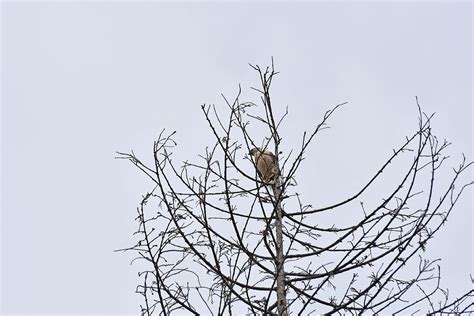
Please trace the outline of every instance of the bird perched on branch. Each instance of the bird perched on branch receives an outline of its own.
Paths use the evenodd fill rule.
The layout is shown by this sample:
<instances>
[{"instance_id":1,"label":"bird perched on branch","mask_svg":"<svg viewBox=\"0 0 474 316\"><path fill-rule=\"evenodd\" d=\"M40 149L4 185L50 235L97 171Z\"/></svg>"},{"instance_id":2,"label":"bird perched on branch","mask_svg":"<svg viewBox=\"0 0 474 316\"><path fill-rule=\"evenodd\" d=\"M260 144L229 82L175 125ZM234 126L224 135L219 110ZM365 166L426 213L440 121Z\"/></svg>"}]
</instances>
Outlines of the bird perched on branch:
<instances>
[{"instance_id":1,"label":"bird perched on branch","mask_svg":"<svg viewBox=\"0 0 474 316\"><path fill-rule=\"evenodd\" d=\"M258 148L254 148L250 150L249 154L254 157L257 171L262 181L266 184L274 184L279 174L279 169L276 162L276 157L272 152Z\"/></svg>"}]
</instances>

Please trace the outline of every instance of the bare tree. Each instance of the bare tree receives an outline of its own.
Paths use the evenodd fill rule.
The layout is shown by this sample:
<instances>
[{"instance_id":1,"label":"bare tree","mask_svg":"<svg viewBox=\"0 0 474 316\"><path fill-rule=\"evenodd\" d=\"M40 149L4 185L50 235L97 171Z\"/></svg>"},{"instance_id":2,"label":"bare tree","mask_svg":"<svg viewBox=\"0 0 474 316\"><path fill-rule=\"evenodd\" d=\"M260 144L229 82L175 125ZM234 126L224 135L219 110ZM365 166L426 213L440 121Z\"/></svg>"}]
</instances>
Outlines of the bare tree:
<instances>
[{"instance_id":1,"label":"bare tree","mask_svg":"<svg viewBox=\"0 0 474 316\"><path fill-rule=\"evenodd\" d=\"M328 110L312 131L303 135L300 145L284 155L281 149L282 139L279 128L289 111L277 118L270 97L270 87L276 74L273 65L265 69L250 65L259 74L260 88L252 88L260 94L261 106L250 102L240 102L241 88L233 102L223 97L227 114L219 113L216 106L202 105L202 112L215 139L215 143L205 149L198 162L186 161L180 168L173 162L174 133L162 132L154 143L153 150L154 165L146 165L133 153L118 153L118 158L127 159L142 171L153 183L153 189L144 196L138 208L136 244L122 251L136 251L136 260L143 260L142 283L136 289L144 298L143 315L156 313L167 315L175 311L213 315L232 314L277 315L323 313L350 314L392 312L421 312L440 313L473 311L473 290L454 300L449 299L448 292L440 287L440 269L437 261L423 258L426 245L442 227L464 191L472 182L459 184L461 175L472 163L463 158L452 174L449 183L439 183L437 177L447 158L444 153L449 144L433 135L431 125L432 116L425 115L418 104L419 122L416 131L389 155L388 159L358 192L335 204L318 208L304 202L297 190L296 178L308 147L321 131L328 128L327 120L346 103L339 104ZM369 207L360 200L396 159L408 158L397 184L384 196ZM254 148L266 153L273 150L273 161L279 172L273 182L267 182L257 175L256 161L247 154ZM324 214L336 214L345 207L349 207L356 220L347 225L336 220L325 227ZM268 134L258 143L252 129L263 124Z\"/></svg>"}]
</instances>

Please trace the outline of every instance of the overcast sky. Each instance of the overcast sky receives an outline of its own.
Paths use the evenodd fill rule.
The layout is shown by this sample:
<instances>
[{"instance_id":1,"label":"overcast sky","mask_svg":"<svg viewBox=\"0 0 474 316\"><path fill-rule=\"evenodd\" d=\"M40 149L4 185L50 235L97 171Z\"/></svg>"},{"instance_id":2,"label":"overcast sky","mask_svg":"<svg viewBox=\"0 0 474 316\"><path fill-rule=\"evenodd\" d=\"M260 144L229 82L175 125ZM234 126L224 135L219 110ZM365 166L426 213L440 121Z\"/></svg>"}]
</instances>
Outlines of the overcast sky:
<instances>
[{"instance_id":1,"label":"overcast sky","mask_svg":"<svg viewBox=\"0 0 474 316\"><path fill-rule=\"evenodd\" d=\"M137 313L142 299L134 293L138 280L136 268L128 266L132 255L113 253L114 249L131 246L136 204L152 184L128 163L114 160L115 151L133 151L149 160L154 139L163 128L178 131L177 160L193 159L213 142L200 111L202 103L223 105L220 93L234 97L240 82L243 89L242 101L259 99L249 88L258 82L248 63L267 65L273 55L279 73L273 87L273 102L280 112L288 105L290 113L283 138L289 148L293 140L299 142L303 131L314 126L329 107L345 101L350 103L331 119L331 128L308 153L308 163L299 183L307 197L321 196L313 205L324 205L354 192L381 164L398 144L417 127L416 95L426 113L437 112L433 125L436 135L452 141L450 166L458 166L462 151L472 161L472 6L471 2L443 3L404 2L396 3L256 3L249 2L182 4L122 2L44 3L43 2L2 2L2 230L1 314L28 313ZM473 237L472 194L471 189L464 196L447 224L428 249L431 258L442 257L443 286L451 288L453 296L471 287ZM472 172L463 179L472 179Z\"/></svg>"}]
</instances>

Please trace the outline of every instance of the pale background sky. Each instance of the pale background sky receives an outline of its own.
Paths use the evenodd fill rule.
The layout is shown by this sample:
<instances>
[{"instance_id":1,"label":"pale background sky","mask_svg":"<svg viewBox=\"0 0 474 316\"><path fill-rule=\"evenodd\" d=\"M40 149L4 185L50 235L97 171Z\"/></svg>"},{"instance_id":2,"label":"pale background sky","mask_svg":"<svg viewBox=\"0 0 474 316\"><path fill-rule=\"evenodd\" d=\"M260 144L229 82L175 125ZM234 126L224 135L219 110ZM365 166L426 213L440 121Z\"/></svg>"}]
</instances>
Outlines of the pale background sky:
<instances>
[{"instance_id":1,"label":"pale background sky","mask_svg":"<svg viewBox=\"0 0 474 316\"><path fill-rule=\"evenodd\" d=\"M450 165L457 166L462 151L472 161L472 6L471 2L443 3L408 2L396 3L309 3L235 2L231 3L87 2L12 2L2 2L2 191L1 313L138 313L141 297L134 293L138 280L135 268L128 265L132 255L112 253L114 249L131 245L136 206L142 193L150 189L150 182L128 163L114 160L115 150L135 152L149 161L154 138L164 128L178 131L177 159L195 158L213 140L199 111L202 103L222 104L221 92L232 98L241 82L244 93L242 99L257 101L256 94L248 89L258 81L247 63L268 64L273 55L280 73L273 86L273 106L289 106L290 115L286 124L285 141L299 141L303 130L312 128L330 106L345 101L351 102L330 121L332 127L308 153L308 160L299 182L304 197L322 196L314 205L324 205L351 194L374 172L397 145L417 127L416 94L426 112L438 112L433 125L437 135L452 142ZM446 226L428 247L429 256L442 258L443 286L449 287L454 296L470 288L469 275L472 271L473 236L472 195L471 189L464 196ZM472 172L464 180L472 179Z\"/></svg>"}]
</instances>

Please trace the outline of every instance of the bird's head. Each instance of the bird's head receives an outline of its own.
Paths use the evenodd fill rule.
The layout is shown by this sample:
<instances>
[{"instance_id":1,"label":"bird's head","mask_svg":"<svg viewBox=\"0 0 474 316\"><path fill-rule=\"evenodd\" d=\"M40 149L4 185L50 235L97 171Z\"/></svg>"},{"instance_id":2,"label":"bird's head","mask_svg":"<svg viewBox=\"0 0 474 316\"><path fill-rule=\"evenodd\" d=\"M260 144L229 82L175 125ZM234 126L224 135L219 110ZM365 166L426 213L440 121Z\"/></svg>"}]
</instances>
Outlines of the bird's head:
<instances>
[{"instance_id":1,"label":"bird's head","mask_svg":"<svg viewBox=\"0 0 474 316\"><path fill-rule=\"evenodd\" d=\"M249 152L250 155L255 157L258 152L260 152L260 149L256 148L252 148Z\"/></svg>"},{"instance_id":2,"label":"bird's head","mask_svg":"<svg viewBox=\"0 0 474 316\"><path fill-rule=\"evenodd\" d=\"M267 155L274 156L272 152L267 150L265 150L261 148L256 147L252 149L249 152L250 155L257 158L261 155Z\"/></svg>"}]
</instances>

